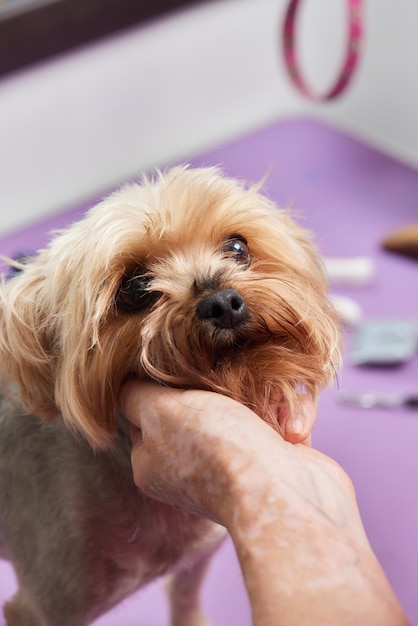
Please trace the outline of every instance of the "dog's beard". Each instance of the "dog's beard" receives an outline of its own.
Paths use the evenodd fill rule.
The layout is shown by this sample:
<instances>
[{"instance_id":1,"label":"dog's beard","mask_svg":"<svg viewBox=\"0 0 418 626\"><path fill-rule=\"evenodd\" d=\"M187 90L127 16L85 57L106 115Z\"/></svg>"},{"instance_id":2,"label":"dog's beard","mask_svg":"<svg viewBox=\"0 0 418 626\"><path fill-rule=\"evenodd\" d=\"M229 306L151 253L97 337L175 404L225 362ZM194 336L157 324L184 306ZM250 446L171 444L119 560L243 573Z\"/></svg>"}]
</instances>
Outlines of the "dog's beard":
<instances>
[{"instance_id":1,"label":"dog's beard","mask_svg":"<svg viewBox=\"0 0 418 626\"><path fill-rule=\"evenodd\" d=\"M137 373L144 373L153 379L170 386L203 389L222 393L248 406L268 422L278 427L277 410L286 405L295 406L301 388L315 399L322 387L330 382L335 374L330 358L331 350L322 340L322 329L315 328L315 303L310 302L309 315L296 311L289 303L275 296L270 298L264 290L264 299L245 297L247 313L242 323L236 328L220 328L209 321L198 319L195 304L186 312L185 306L173 307L167 302L160 303L144 322L142 330L142 346ZM321 318L324 319L322 302Z\"/></svg>"}]
</instances>

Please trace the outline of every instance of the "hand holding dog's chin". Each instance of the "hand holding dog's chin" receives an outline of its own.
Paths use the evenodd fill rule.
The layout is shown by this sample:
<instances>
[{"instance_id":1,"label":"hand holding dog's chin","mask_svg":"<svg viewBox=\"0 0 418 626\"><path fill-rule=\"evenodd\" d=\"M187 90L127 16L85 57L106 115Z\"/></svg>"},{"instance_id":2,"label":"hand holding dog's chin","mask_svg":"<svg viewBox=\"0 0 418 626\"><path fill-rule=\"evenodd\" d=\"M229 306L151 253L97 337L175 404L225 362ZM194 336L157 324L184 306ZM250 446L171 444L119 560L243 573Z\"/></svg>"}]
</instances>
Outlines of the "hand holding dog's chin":
<instances>
[{"instance_id":1,"label":"hand holding dog's chin","mask_svg":"<svg viewBox=\"0 0 418 626\"><path fill-rule=\"evenodd\" d=\"M408 622L368 542L357 507L354 489L345 472L332 460L309 446L289 443L251 411L226 397L207 392L174 390L147 383L130 382L123 389L120 408L133 425L133 444L132 461L135 483L149 496L183 510L208 517L226 526L234 542L250 599L254 626L277 626L279 613L281 626L305 626L315 623L337 623L341 626L367 625L406 626ZM307 401L299 417L306 421L308 432L299 435L301 440L309 440L309 429L315 420L316 408ZM295 431L302 433L301 419L296 421ZM292 426L288 420L287 431L291 434ZM296 419L289 413L285 420Z\"/></svg>"},{"instance_id":2,"label":"hand holding dog's chin","mask_svg":"<svg viewBox=\"0 0 418 626\"><path fill-rule=\"evenodd\" d=\"M232 500L235 496L239 498L243 477L256 471L269 473L269 462L259 464L279 452L272 443L277 439L284 445L283 439L268 425L248 409L227 397L211 392L165 388L152 383L139 383L131 380L125 385L121 397L121 410L132 424L132 464L136 485L148 496L186 511L203 515L228 526L233 509ZM309 427L304 432L299 421L298 427L302 432L298 435L301 440L309 439ZM290 431L290 416L286 415L287 430Z\"/></svg>"},{"instance_id":3,"label":"hand holding dog's chin","mask_svg":"<svg viewBox=\"0 0 418 626\"><path fill-rule=\"evenodd\" d=\"M339 488L348 490L350 505L355 503L355 497L349 480L344 473L331 459L310 448L310 432L316 419L316 406L307 397L303 399L296 416L288 409L282 412L281 419L283 437L248 408L224 396L206 391L173 389L150 383L130 381L123 388L120 404L122 412L132 425L132 464L135 483L148 496L187 511L204 515L221 523L229 529L235 528L237 520L236 511L247 509L244 516L251 517L251 510L257 511L257 518L271 510L275 516L278 508L284 513L291 507L306 507L309 503L314 510L320 510L327 514L330 505L336 525L352 513L345 510L343 499L335 507L333 501Z\"/></svg>"}]
</instances>

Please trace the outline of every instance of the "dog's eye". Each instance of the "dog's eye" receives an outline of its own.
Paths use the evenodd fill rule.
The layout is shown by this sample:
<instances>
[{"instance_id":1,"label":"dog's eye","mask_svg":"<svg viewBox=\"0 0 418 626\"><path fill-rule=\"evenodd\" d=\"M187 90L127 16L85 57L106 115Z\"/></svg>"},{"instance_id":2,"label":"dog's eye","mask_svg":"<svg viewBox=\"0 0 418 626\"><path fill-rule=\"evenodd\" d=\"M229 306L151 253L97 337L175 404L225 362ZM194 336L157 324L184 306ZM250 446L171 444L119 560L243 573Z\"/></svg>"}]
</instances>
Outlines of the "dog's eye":
<instances>
[{"instance_id":1,"label":"dog's eye","mask_svg":"<svg viewBox=\"0 0 418 626\"><path fill-rule=\"evenodd\" d=\"M251 257L247 243L246 239L238 235L230 235L226 240L224 244L222 249L222 253L227 256L232 258L239 263L247 267L249 266L251 261Z\"/></svg>"},{"instance_id":2,"label":"dog's eye","mask_svg":"<svg viewBox=\"0 0 418 626\"><path fill-rule=\"evenodd\" d=\"M139 311L152 306L161 296L160 292L150 290L149 285L152 277L141 268L137 268L131 273L124 277L117 294L116 301L117 305L122 309L126 311L133 312Z\"/></svg>"}]
</instances>

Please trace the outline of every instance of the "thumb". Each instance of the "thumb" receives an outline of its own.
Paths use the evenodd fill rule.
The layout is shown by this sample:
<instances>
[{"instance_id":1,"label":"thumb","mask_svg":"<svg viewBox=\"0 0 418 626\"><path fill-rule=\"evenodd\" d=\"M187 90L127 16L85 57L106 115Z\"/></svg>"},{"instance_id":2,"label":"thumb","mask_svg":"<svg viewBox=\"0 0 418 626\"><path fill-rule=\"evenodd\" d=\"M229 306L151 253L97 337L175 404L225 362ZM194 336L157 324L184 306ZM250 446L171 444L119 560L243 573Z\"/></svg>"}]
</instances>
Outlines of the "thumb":
<instances>
[{"instance_id":1,"label":"thumb","mask_svg":"<svg viewBox=\"0 0 418 626\"><path fill-rule=\"evenodd\" d=\"M310 436L316 420L317 414L317 405L309 396L300 394L297 404L293 410L288 406L283 409L279 417L279 423L281 427L283 438L291 443L305 443L310 446Z\"/></svg>"}]
</instances>

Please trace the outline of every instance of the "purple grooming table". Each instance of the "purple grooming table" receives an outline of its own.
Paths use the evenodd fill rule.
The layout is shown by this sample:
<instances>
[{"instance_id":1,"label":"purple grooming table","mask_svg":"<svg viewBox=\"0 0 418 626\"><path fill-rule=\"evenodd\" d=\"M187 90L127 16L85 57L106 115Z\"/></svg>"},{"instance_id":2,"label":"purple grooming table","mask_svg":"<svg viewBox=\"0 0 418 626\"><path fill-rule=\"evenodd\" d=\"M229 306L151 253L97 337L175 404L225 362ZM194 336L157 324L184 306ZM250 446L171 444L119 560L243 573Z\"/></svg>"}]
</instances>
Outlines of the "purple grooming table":
<instances>
[{"instance_id":1,"label":"purple grooming table","mask_svg":"<svg viewBox=\"0 0 418 626\"><path fill-rule=\"evenodd\" d=\"M418 319L418 262L382 252L380 245L382 238L397 226L418 221L418 173L356 140L316 122L308 120L282 121L190 160L193 165L221 165L227 174L251 180L258 180L271 170L264 190L282 206L294 205L303 224L313 230L322 252L328 256L371 256L376 262L376 278L371 285L360 289L334 289L335 293L353 297L361 304L365 317L406 316ZM418 411L349 408L336 403L337 385L323 394L320 403L320 415L314 434L314 444L340 462L353 479L366 529L378 557L413 624L418 622ZM251 618L244 588L232 545L228 540L214 559L204 589L203 599L208 617L214 626L250 626ZM352 367L346 362L339 384L341 389L418 392L418 359L417 355L401 367L380 369ZM132 597L96 622L96 626L165 626L168 621L162 585L159 581ZM33 226L0 241L0 253L8 255L35 249L45 242L49 230L66 224L81 216L90 203ZM0 561L0 606L17 587L9 564Z\"/></svg>"}]
</instances>

